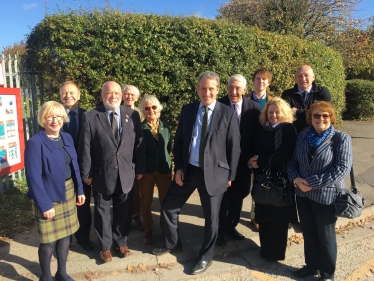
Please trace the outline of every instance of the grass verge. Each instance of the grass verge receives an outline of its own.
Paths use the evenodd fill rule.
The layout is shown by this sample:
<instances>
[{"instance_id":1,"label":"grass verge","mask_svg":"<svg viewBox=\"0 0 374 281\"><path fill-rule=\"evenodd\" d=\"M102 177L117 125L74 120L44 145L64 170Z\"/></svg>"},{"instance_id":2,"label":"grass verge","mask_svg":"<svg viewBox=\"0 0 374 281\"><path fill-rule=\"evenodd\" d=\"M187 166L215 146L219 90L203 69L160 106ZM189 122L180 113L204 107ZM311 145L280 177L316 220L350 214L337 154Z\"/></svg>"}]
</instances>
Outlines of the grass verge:
<instances>
[{"instance_id":1,"label":"grass verge","mask_svg":"<svg viewBox=\"0 0 374 281\"><path fill-rule=\"evenodd\" d=\"M22 178L24 179L10 180L10 189L3 194L0 194L0 246L4 245L8 241L13 238L15 234L22 232L28 229L34 222L33 214L31 204L31 199L26 198L27 188L26 179Z\"/></svg>"}]
</instances>

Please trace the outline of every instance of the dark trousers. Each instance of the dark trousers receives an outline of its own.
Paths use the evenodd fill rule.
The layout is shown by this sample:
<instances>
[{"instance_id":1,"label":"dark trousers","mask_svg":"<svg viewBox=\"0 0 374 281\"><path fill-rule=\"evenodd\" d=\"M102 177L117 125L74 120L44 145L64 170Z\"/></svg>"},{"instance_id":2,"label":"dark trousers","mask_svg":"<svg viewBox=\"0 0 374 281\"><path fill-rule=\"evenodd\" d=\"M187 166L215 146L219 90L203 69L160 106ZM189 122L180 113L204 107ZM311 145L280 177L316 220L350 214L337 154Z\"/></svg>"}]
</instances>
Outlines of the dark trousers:
<instances>
[{"instance_id":1,"label":"dark trousers","mask_svg":"<svg viewBox=\"0 0 374 281\"><path fill-rule=\"evenodd\" d=\"M183 186L179 186L173 181L161 206L162 213L161 222L166 248L172 248L181 243L179 235L179 227L178 217L182 207L196 188L198 189L205 219L204 238L203 244L200 250L199 255L199 260L210 261L213 259L213 254L215 242L217 238L218 231L219 209L223 194L212 196L209 195L206 188L204 178L204 172L201 168L190 165L188 167Z\"/></svg>"},{"instance_id":2,"label":"dark trousers","mask_svg":"<svg viewBox=\"0 0 374 281\"><path fill-rule=\"evenodd\" d=\"M301 226L303 231L304 241L304 248L305 262L307 266L315 270L320 270L321 277L328 278L333 278L336 266L337 252L337 246L335 228L336 219L334 205L326 205L320 204L305 197L301 197L297 196L297 204Z\"/></svg>"},{"instance_id":3,"label":"dark trousers","mask_svg":"<svg viewBox=\"0 0 374 281\"><path fill-rule=\"evenodd\" d=\"M110 195L104 194L94 191L95 208L94 217L94 226L99 242L101 251L103 251L111 249L113 242L115 247L121 247L126 245L130 229L132 218L132 210L133 190L126 194L123 193L120 182L118 180L114 193ZM111 217L111 203L113 206L113 220Z\"/></svg>"},{"instance_id":4,"label":"dark trousers","mask_svg":"<svg viewBox=\"0 0 374 281\"><path fill-rule=\"evenodd\" d=\"M140 220L140 194L138 182L137 180L134 180L133 187L133 205L132 216L135 220L136 219Z\"/></svg>"},{"instance_id":5,"label":"dark trousers","mask_svg":"<svg viewBox=\"0 0 374 281\"><path fill-rule=\"evenodd\" d=\"M261 257L271 260L285 260L285 254L287 245L288 235L288 222L280 221L270 221L268 222L259 222L259 235L261 247L260 251Z\"/></svg>"},{"instance_id":6,"label":"dark trousers","mask_svg":"<svg viewBox=\"0 0 374 281\"><path fill-rule=\"evenodd\" d=\"M90 206L91 198L91 186L86 184L83 182L84 195L86 196L85 203L82 205L77 207L77 215L80 226L76 233L75 234L75 238L79 241L84 242L88 240L89 240L91 225L91 210Z\"/></svg>"},{"instance_id":7,"label":"dark trousers","mask_svg":"<svg viewBox=\"0 0 374 281\"><path fill-rule=\"evenodd\" d=\"M243 199L240 190L238 186L232 185L234 186L229 187L225 193L224 192L223 198L221 202L219 216L219 233L226 234L229 229L235 228L238 224L240 220L241 212L242 211Z\"/></svg>"}]
</instances>

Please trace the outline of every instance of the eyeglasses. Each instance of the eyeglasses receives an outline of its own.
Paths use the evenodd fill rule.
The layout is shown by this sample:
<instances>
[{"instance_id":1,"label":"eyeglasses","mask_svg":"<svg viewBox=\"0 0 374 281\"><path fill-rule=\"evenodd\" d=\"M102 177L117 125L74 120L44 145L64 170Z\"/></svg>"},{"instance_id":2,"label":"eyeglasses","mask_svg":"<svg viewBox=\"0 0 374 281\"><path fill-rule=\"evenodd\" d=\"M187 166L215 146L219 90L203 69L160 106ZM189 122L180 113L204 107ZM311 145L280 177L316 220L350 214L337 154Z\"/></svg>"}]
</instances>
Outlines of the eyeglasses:
<instances>
[{"instance_id":1,"label":"eyeglasses","mask_svg":"<svg viewBox=\"0 0 374 281\"><path fill-rule=\"evenodd\" d=\"M61 116L47 116L44 118L48 121L53 121L54 118L56 121L60 121L64 118Z\"/></svg>"},{"instance_id":2,"label":"eyeglasses","mask_svg":"<svg viewBox=\"0 0 374 281\"><path fill-rule=\"evenodd\" d=\"M316 119L320 119L322 117L324 119L329 119L330 117L330 115L328 114L312 114L313 118Z\"/></svg>"},{"instance_id":3,"label":"eyeglasses","mask_svg":"<svg viewBox=\"0 0 374 281\"><path fill-rule=\"evenodd\" d=\"M149 111L150 109L155 110L158 108L156 107L158 106L154 105L150 107L147 106L145 107L145 111Z\"/></svg>"}]
</instances>

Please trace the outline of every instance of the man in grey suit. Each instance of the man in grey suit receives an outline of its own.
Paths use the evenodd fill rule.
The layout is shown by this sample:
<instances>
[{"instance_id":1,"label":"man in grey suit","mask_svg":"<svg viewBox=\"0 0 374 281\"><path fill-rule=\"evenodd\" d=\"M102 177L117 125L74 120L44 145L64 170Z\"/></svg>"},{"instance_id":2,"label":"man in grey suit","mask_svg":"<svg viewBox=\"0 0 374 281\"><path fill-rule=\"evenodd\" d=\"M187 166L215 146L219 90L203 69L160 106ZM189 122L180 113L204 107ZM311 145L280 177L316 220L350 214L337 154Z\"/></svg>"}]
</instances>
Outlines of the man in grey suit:
<instances>
[{"instance_id":1,"label":"man in grey suit","mask_svg":"<svg viewBox=\"0 0 374 281\"><path fill-rule=\"evenodd\" d=\"M237 165L240 154L240 135L238 121L234 111L228 107L216 101L220 83L218 75L213 72L203 72L198 79L197 91L200 101L182 106L180 117L175 137L173 150L175 166L175 178L162 204L161 224L164 237L165 247L153 249L153 253L157 255L182 251L182 246L178 230L178 216L181 209L192 193L197 188L200 196L205 218L204 242L199 253L199 260L190 274L199 274L205 271L212 263L214 246L218 232L219 208L224 193L235 178Z\"/></svg>"},{"instance_id":2,"label":"man in grey suit","mask_svg":"<svg viewBox=\"0 0 374 281\"><path fill-rule=\"evenodd\" d=\"M135 178L141 178L145 170L145 147L139 114L130 108L121 106L122 94L120 85L112 80L103 84L101 96L104 105L83 114L82 127L79 143L79 159L82 178L88 185L92 184L95 202L94 225L101 249L100 258L102 262L108 262L113 259L110 251L113 243L115 252L121 257L129 256L130 252L126 244L130 228L132 215L133 183ZM111 204L113 204L113 223L111 216Z\"/></svg>"}]
</instances>

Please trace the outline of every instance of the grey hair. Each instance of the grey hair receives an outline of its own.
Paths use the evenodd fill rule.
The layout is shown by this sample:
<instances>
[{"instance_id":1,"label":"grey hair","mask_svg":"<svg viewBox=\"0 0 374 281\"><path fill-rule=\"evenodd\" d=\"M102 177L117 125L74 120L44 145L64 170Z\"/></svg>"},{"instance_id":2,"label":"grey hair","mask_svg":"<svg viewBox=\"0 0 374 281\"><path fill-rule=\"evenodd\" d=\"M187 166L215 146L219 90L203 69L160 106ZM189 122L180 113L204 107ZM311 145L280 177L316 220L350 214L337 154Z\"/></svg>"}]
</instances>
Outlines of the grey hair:
<instances>
[{"instance_id":1,"label":"grey hair","mask_svg":"<svg viewBox=\"0 0 374 281\"><path fill-rule=\"evenodd\" d=\"M215 74L217 73L210 71L205 72L201 73L198 79L198 86L200 82L203 78L204 78L212 80L215 80L217 83L217 87L219 90L220 84L220 79L218 75L219 74Z\"/></svg>"},{"instance_id":2,"label":"grey hair","mask_svg":"<svg viewBox=\"0 0 374 281\"><path fill-rule=\"evenodd\" d=\"M147 102L152 104L156 105L159 110L158 111L157 118L160 118L161 112L162 111L163 107L157 98L153 95L148 95L146 94L142 99L139 106L141 112L146 116L145 113L145 107Z\"/></svg>"},{"instance_id":3,"label":"grey hair","mask_svg":"<svg viewBox=\"0 0 374 281\"><path fill-rule=\"evenodd\" d=\"M127 84L122 88L122 92L123 94L126 90L130 89L134 91L132 92L139 97L140 95L139 89L135 86L133 85Z\"/></svg>"},{"instance_id":4,"label":"grey hair","mask_svg":"<svg viewBox=\"0 0 374 281\"><path fill-rule=\"evenodd\" d=\"M247 82L244 76L240 74L234 74L236 75L232 75L228 80L228 82L229 84L231 80L233 80L238 81L243 83L243 87L245 88L247 84Z\"/></svg>"},{"instance_id":5,"label":"grey hair","mask_svg":"<svg viewBox=\"0 0 374 281\"><path fill-rule=\"evenodd\" d=\"M102 90L101 91L103 92L108 83L112 82L116 83L120 88L120 86L117 82L113 81L109 81L105 82L102 86Z\"/></svg>"}]
</instances>

